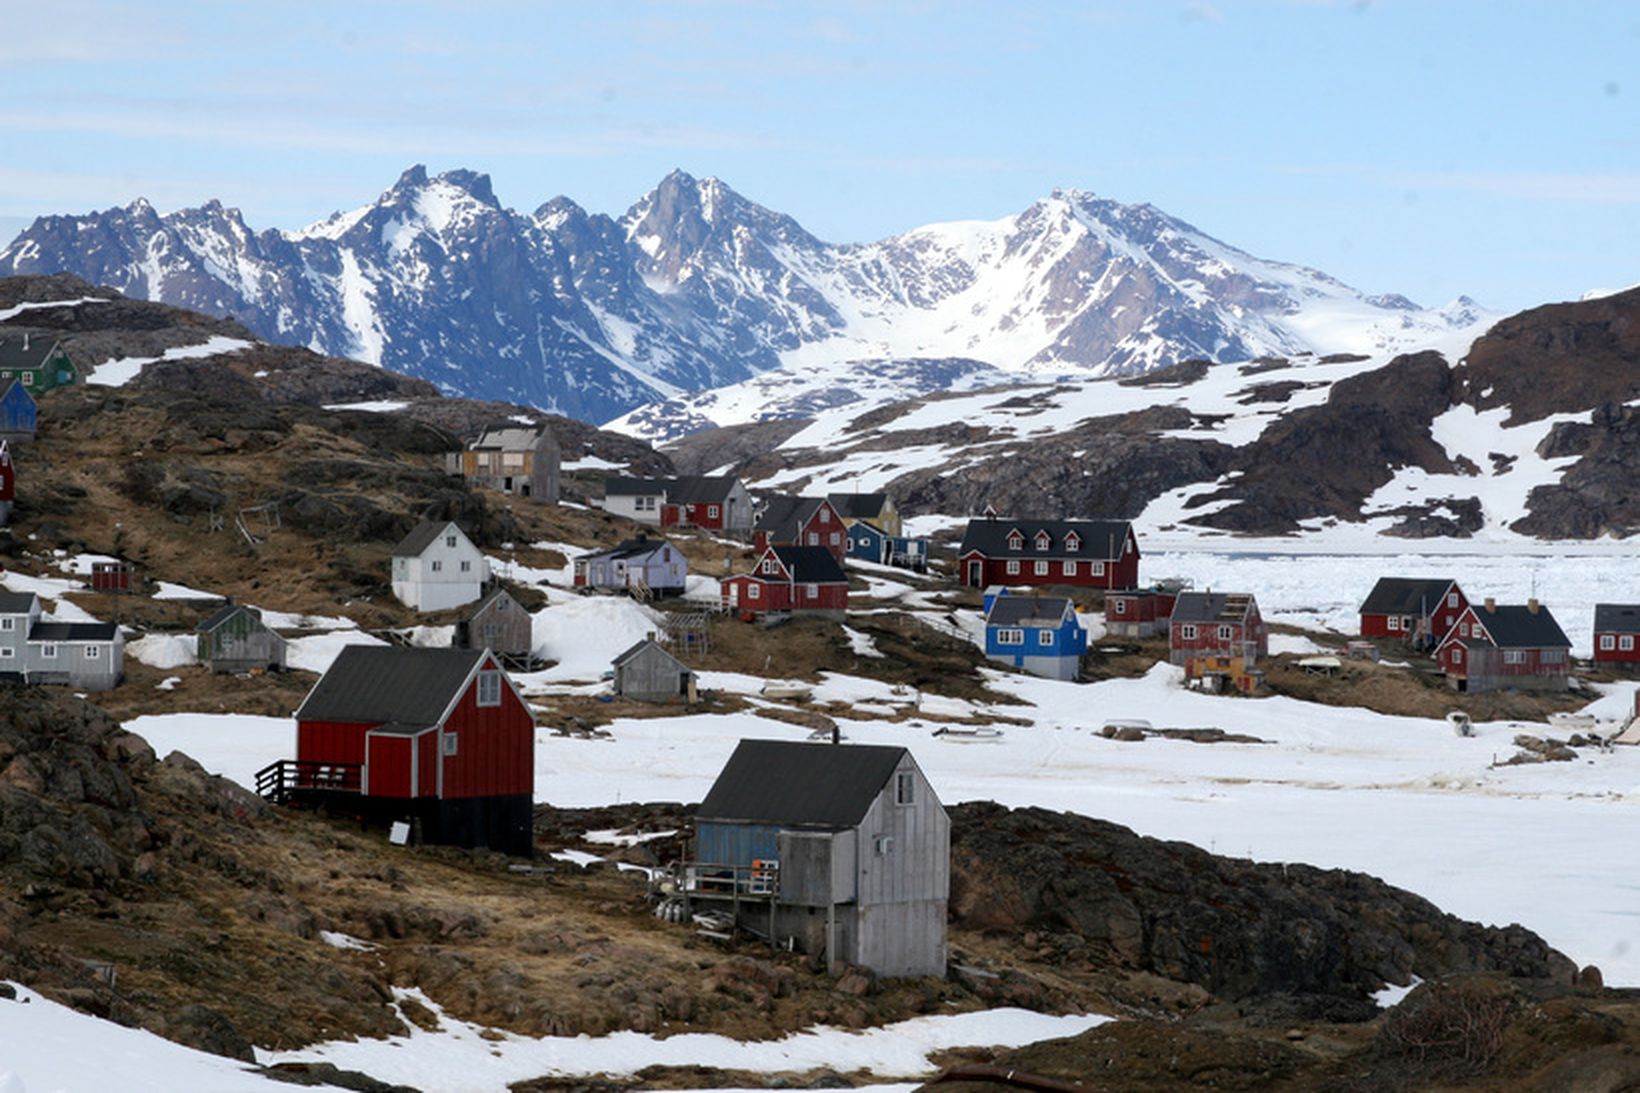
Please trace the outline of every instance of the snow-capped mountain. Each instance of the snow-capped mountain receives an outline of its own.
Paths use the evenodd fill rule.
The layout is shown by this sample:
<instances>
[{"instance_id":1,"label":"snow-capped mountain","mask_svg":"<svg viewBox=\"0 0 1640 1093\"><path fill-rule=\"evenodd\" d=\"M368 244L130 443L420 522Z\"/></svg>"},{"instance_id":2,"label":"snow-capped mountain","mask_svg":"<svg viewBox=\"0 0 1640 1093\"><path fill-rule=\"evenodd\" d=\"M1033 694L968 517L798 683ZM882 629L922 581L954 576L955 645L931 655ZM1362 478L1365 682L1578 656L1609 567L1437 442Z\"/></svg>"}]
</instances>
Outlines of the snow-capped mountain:
<instances>
[{"instance_id":1,"label":"snow-capped mountain","mask_svg":"<svg viewBox=\"0 0 1640 1093\"><path fill-rule=\"evenodd\" d=\"M1481 317L1467 299L1447 311L1424 310L1399 296L1368 297L1315 270L1257 259L1147 205L1123 205L1079 190L1060 190L1004 220L931 225L874 243L838 245L816 239L791 218L748 201L720 181L674 172L617 220L556 197L528 216L501 207L486 176L457 170L432 177L416 166L374 203L295 232L251 231L237 211L215 202L161 216L145 201L89 215L41 217L0 254L0 274L67 271L138 296L236 318L264 337L371 361L432 381L449 393L527 403L599 420L655 402L735 384L779 367L838 396L885 361L968 361L1009 374L1098 376L1139 372L1193 357L1227 361L1301 352L1379 352L1410 347ZM670 410L649 414L648 436L677 433ZM692 408L697 427L724 419ZM901 395L921 394L927 378L914 378Z\"/></svg>"}]
</instances>

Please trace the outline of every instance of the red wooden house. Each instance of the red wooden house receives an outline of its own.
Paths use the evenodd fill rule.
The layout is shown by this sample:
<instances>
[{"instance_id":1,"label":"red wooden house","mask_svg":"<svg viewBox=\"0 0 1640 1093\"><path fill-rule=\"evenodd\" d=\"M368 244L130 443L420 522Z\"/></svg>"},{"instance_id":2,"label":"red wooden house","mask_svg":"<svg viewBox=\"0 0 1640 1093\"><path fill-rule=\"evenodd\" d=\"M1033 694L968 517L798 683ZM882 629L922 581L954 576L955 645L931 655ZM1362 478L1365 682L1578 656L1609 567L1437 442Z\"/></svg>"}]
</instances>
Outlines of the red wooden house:
<instances>
[{"instance_id":1,"label":"red wooden house","mask_svg":"<svg viewBox=\"0 0 1640 1093\"><path fill-rule=\"evenodd\" d=\"M1597 604L1595 608L1593 662L1598 667L1632 671L1640 667L1640 612L1640 605Z\"/></svg>"},{"instance_id":2,"label":"red wooden house","mask_svg":"<svg viewBox=\"0 0 1640 1093\"><path fill-rule=\"evenodd\" d=\"M1459 617L1456 625L1437 648L1435 654L1450 686L1459 691L1479 692L1503 689L1526 690L1567 690L1570 684L1570 642L1548 609L1532 599L1525 605L1498 605L1488 598L1480 608L1471 605Z\"/></svg>"},{"instance_id":3,"label":"red wooden house","mask_svg":"<svg viewBox=\"0 0 1640 1093\"><path fill-rule=\"evenodd\" d=\"M93 591L120 593L131 593L136 583L133 563L121 560L94 561L91 565L89 585Z\"/></svg>"},{"instance_id":4,"label":"red wooden house","mask_svg":"<svg viewBox=\"0 0 1640 1093\"><path fill-rule=\"evenodd\" d=\"M8 442L0 437L0 526L7 525L15 500L15 470Z\"/></svg>"},{"instance_id":5,"label":"red wooden house","mask_svg":"<svg viewBox=\"0 0 1640 1093\"><path fill-rule=\"evenodd\" d=\"M1387 637L1400 639L1417 646L1426 648L1438 645L1456 624L1469 602L1456 582L1448 578L1386 578L1380 578L1360 608L1360 634L1365 637Z\"/></svg>"},{"instance_id":6,"label":"red wooden house","mask_svg":"<svg viewBox=\"0 0 1640 1093\"><path fill-rule=\"evenodd\" d=\"M1204 592L1180 592L1174 605L1169 624L1170 662L1185 667L1187 679L1219 677L1236 690L1245 692L1253 690L1260 681L1257 660L1268 655L1268 634L1253 595Z\"/></svg>"},{"instance_id":7,"label":"red wooden house","mask_svg":"<svg viewBox=\"0 0 1640 1093\"><path fill-rule=\"evenodd\" d=\"M1129 521L1074 521L1018 520L990 516L969 522L957 555L963 583L972 587L1035 585L1060 585L1114 589L1136 589L1140 554L1132 527Z\"/></svg>"},{"instance_id":8,"label":"red wooden house","mask_svg":"<svg viewBox=\"0 0 1640 1093\"><path fill-rule=\"evenodd\" d=\"M840 563L849 548L846 524L827 498L776 496L769 499L753 530L754 548L761 552L769 547L787 545L825 548Z\"/></svg>"},{"instance_id":9,"label":"red wooden house","mask_svg":"<svg viewBox=\"0 0 1640 1093\"><path fill-rule=\"evenodd\" d=\"M1105 601L1106 630L1109 635L1142 638L1166 632L1178 593L1177 588L1151 588L1140 590L1113 591L1106 594Z\"/></svg>"},{"instance_id":10,"label":"red wooden house","mask_svg":"<svg viewBox=\"0 0 1640 1093\"><path fill-rule=\"evenodd\" d=\"M825 613L841 619L848 606L848 581L840 563L827 549L816 546L772 546L763 551L751 573L729 578L722 583L723 603L727 611L747 621L758 615L773 612Z\"/></svg>"},{"instance_id":11,"label":"red wooden house","mask_svg":"<svg viewBox=\"0 0 1640 1093\"><path fill-rule=\"evenodd\" d=\"M527 856L532 848L534 717L490 650L424 649L348 645L297 710L297 758L270 765L258 774L258 792L277 801L324 802L333 809L351 809L372 820L409 820L423 842L492 849Z\"/></svg>"}]
</instances>

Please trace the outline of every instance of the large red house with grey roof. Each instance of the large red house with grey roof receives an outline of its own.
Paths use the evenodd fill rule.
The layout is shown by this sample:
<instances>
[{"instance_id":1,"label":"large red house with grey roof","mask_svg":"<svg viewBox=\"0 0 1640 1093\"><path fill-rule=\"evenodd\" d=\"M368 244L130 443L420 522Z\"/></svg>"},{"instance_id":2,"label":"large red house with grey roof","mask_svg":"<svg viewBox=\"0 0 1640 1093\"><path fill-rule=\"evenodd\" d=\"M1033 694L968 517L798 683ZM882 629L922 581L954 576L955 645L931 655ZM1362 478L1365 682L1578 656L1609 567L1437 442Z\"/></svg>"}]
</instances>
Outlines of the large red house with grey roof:
<instances>
[{"instance_id":1,"label":"large red house with grey roof","mask_svg":"<svg viewBox=\"0 0 1640 1093\"><path fill-rule=\"evenodd\" d=\"M1532 598L1524 605L1498 605L1490 598L1481 605L1467 607L1434 653L1451 687L1459 691L1480 692L1503 689L1522 690L1567 690L1570 685L1570 641L1547 608Z\"/></svg>"},{"instance_id":2,"label":"large red house with grey roof","mask_svg":"<svg viewBox=\"0 0 1640 1093\"><path fill-rule=\"evenodd\" d=\"M972 587L1039 585L1061 585L1110 589L1137 588L1139 550L1132 526L1129 521L1084 521L1013 519L987 516L969 522L957 555L962 583Z\"/></svg>"},{"instance_id":3,"label":"large red house with grey roof","mask_svg":"<svg viewBox=\"0 0 1640 1093\"><path fill-rule=\"evenodd\" d=\"M534 716L490 650L430 649L358 645L345 647L297 711L296 759L276 762L257 774L259 793L281 803L319 804L378 820L406 820L419 829L420 841L528 855L532 848Z\"/></svg>"}]
</instances>

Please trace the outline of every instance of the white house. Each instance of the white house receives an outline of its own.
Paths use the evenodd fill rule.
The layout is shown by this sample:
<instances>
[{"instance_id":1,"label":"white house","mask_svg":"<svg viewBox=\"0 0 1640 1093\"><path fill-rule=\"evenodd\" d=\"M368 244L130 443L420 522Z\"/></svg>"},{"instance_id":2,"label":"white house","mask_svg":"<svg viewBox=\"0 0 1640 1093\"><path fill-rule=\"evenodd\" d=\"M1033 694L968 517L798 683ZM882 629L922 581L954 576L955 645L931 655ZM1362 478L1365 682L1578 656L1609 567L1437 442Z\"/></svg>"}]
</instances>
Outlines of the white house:
<instances>
[{"instance_id":1,"label":"white house","mask_svg":"<svg viewBox=\"0 0 1640 1093\"><path fill-rule=\"evenodd\" d=\"M489 577L488 561L454 522L424 521L413 529L392 551L392 591L400 601L419 611L437 611L478 600Z\"/></svg>"}]
</instances>

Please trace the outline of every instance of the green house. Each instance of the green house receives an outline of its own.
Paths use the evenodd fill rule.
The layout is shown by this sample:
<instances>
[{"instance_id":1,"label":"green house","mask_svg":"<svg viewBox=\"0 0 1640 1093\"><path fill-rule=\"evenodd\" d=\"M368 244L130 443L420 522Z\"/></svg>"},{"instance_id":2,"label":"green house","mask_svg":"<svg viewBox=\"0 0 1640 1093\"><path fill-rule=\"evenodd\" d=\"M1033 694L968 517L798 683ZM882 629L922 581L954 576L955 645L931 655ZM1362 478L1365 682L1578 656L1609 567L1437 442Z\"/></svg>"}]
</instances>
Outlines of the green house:
<instances>
[{"instance_id":1,"label":"green house","mask_svg":"<svg viewBox=\"0 0 1640 1093\"><path fill-rule=\"evenodd\" d=\"M75 383L79 378L79 371L56 338L48 334L36 332L0 332L0 386L13 379L17 380L33 395L37 396L48 390Z\"/></svg>"}]
</instances>

